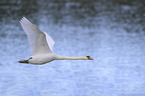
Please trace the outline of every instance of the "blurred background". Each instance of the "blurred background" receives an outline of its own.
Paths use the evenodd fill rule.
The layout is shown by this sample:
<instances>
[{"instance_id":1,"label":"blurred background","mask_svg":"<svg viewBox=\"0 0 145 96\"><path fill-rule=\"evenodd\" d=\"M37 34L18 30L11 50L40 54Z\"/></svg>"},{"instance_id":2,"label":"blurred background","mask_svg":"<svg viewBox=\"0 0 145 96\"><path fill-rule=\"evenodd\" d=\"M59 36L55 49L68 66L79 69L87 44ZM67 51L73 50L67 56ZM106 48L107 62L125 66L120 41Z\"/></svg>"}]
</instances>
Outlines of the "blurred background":
<instances>
[{"instance_id":1,"label":"blurred background","mask_svg":"<svg viewBox=\"0 0 145 96\"><path fill-rule=\"evenodd\" d=\"M145 96L145 26L145 0L0 0L0 70L0 96ZM54 51L58 54L66 56L78 56L89 55L95 60L91 61L80 60L78 61L66 60L54 61L41 66L28 64L23 64L17 63L18 60L28 58L32 55L29 45L27 37L22 28L19 21L23 16L25 17L38 27L41 31L45 31L53 38L55 42Z\"/></svg>"}]
</instances>

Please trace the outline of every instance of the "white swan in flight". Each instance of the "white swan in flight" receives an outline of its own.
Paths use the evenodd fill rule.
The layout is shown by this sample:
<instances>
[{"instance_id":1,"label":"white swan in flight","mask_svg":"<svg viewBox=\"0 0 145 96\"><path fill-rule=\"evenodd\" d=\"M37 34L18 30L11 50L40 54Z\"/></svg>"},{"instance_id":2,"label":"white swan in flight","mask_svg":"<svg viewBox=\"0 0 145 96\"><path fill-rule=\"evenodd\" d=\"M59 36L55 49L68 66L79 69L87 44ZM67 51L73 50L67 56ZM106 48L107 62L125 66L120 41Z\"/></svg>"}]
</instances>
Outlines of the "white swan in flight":
<instances>
[{"instance_id":1,"label":"white swan in flight","mask_svg":"<svg viewBox=\"0 0 145 96\"><path fill-rule=\"evenodd\" d=\"M28 20L24 17L20 20L21 25L28 37L30 45L32 52L33 55L28 59L17 61L20 63L29 63L39 65L47 63L54 60L94 60L89 56L73 57L62 56L57 54L53 52L53 47L55 43L51 37L45 32L44 33L42 32L34 25Z\"/></svg>"}]
</instances>

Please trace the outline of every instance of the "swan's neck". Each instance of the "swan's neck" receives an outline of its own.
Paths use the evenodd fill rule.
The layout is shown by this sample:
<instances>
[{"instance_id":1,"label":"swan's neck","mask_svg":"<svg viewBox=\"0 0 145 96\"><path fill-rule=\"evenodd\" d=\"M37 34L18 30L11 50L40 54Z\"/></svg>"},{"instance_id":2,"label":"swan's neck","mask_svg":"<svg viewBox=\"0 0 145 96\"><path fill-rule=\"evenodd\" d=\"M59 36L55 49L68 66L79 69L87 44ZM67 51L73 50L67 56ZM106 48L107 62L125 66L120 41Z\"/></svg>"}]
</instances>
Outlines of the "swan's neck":
<instances>
[{"instance_id":1,"label":"swan's neck","mask_svg":"<svg viewBox=\"0 0 145 96\"><path fill-rule=\"evenodd\" d=\"M74 57L70 57L58 55L57 56L56 60L88 60L86 56Z\"/></svg>"}]
</instances>

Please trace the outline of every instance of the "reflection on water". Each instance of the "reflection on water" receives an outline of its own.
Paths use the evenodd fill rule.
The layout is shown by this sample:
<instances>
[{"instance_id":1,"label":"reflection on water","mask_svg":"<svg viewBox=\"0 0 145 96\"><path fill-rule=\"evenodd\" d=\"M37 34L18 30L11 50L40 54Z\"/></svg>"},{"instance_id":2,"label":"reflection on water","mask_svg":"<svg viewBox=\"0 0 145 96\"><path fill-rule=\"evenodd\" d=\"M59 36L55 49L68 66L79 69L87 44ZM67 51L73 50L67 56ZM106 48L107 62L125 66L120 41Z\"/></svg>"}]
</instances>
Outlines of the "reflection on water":
<instances>
[{"instance_id":1,"label":"reflection on water","mask_svg":"<svg viewBox=\"0 0 145 96\"><path fill-rule=\"evenodd\" d=\"M141 96L145 96L145 78L144 74L145 72L144 68L145 56L144 51L145 53L145 39L144 32L145 28L144 24L145 8L144 6L145 4L143 0L136 0L132 1L122 0L95 0L86 1L76 0L61 1L53 0L55 1L49 0L1 0L0 3L0 52L0 71L0 93L4 96L74 96ZM56 53L67 56L74 56L89 55L94 58L94 61L54 61L45 65L39 66L30 65L17 63L17 61L21 59L28 58L31 54L27 38L18 21L23 17L24 16L39 27L43 31L45 31L51 35L56 42L54 49Z\"/></svg>"}]
</instances>

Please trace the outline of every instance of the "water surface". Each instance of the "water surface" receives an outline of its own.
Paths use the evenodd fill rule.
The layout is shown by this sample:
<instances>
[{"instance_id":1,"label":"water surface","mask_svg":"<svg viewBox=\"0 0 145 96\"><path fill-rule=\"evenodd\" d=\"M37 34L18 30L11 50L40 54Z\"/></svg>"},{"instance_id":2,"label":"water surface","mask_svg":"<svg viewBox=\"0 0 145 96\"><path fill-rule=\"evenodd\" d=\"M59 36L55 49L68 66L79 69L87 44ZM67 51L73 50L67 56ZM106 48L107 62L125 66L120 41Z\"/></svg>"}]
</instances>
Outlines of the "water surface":
<instances>
[{"instance_id":1,"label":"water surface","mask_svg":"<svg viewBox=\"0 0 145 96\"><path fill-rule=\"evenodd\" d=\"M144 35L145 27L144 19L145 15L145 4L143 0L133 0L135 1L119 0L116 1L112 0L92 0L88 1L74 0L63 1L41 0L18 0L20 1L14 0L12 1L8 0L0 1L0 11L1 9L0 18L0 65L0 92L1 96L145 96L145 66L144 62L145 52L145 33ZM95 60L91 61L73 61L69 60L59 61L55 61L39 66L28 64L21 64L17 63L18 60L27 58L32 55L27 38L27 37L18 21L24 16L37 26L41 30L47 32L55 41L54 51L58 54L66 56L78 56L89 55Z\"/></svg>"}]
</instances>

